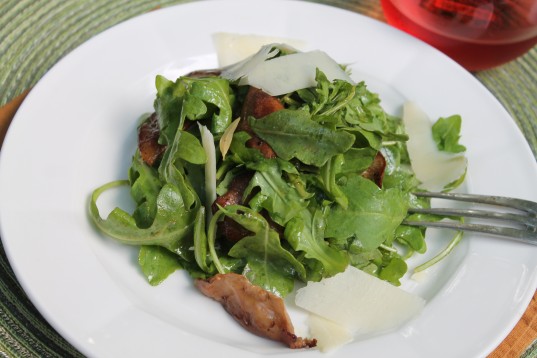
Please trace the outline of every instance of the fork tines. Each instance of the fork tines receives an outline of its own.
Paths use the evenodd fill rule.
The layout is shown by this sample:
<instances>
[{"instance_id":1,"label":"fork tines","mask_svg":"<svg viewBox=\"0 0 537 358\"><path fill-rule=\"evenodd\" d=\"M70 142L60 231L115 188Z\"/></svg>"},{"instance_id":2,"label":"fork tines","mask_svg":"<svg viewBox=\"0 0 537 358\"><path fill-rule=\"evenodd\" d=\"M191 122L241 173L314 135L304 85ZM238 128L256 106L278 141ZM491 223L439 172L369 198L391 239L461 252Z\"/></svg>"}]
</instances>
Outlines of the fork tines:
<instances>
[{"instance_id":1,"label":"fork tines","mask_svg":"<svg viewBox=\"0 0 537 358\"><path fill-rule=\"evenodd\" d=\"M466 223L462 221L416 221L404 220L403 224L415 226L445 228L463 231L472 231L505 237L517 241L537 245L537 203L527 200L506 197L456 193L417 192L413 194L419 197L437 198L495 206L494 210L447 208L409 208L408 213L430 214L449 217L470 218L484 219L492 224L482 224ZM505 211L506 208L516 210Z\"/></svg>"}]
</instances>

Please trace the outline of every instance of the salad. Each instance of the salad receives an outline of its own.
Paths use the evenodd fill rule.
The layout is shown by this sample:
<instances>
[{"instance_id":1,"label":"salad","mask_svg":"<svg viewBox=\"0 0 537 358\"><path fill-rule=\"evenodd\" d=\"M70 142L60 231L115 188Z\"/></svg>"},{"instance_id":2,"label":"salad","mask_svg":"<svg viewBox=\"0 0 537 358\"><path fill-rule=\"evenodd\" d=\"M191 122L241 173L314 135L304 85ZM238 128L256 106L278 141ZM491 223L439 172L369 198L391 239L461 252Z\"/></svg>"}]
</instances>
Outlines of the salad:
<instances>
[{"instance_id":1,"label":"salad","mask_svg":"<svg viewBox=\"0 0 537 358\"><path fill-rule=\"evenodd\" d=\"M141 117L138 128L138 147L133 154L127 179L104 184L92 193L89 210L92 220L99 230L122 243L140 246L139 259L141 270L151 285L157 285L178 269L187 271L200 289L225 275L233 275L238 285L252 285L275 298L283 298L294 290L296 282L319 281L337 274L352 266L397 286L408 269L407 258L427 250L425 229L403 225L409 207L429 207L429 199L413 196L413 192L424 189L413 168L407 144L409 139L403 119L386 113L378 95L368 90L364 82L355 83L344 68L321 51L299 52L286 45L270 43L244 61L220 69L200 70L172 80L157 75L154 112ZM459 144L461 117L456 115L439 119L432 127L432 137L438 150L445 153L463 153L465 148ZM104 191L127 184L137 208L131 214L117 207L104 219L100 215L96 201ZM291 340L268 337L283 341L293 348L316 345L313 340ZM464 174L444 186L443 190L455 189L464 179ZM447 253L459 240L458 236L439 257ZM293 334L291 326L285 330Z\"/></svg>"}]
</instances>

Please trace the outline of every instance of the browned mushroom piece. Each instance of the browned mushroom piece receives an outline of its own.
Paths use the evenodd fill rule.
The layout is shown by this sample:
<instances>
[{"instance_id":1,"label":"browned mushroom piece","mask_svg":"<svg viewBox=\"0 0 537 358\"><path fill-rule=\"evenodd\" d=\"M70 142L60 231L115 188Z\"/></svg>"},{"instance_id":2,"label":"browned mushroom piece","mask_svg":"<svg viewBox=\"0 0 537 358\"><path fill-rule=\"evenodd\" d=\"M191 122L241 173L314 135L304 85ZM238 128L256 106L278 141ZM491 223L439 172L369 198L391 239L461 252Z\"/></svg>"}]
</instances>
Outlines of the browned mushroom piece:
<instances>
[{"instance_id":1,"label":"browned mushroom piece","mask_svg":"<svg viewBox=\"0 0 537 358\"><path fill-rule=\"evenodd\" d=\"M214 214L218 210L218 206L223 207L230 205L242 205L249 199L244 197L244 193L253 175L253 172L244 172L233 178L226 193L218 197L212 205L212 210ZM236 242L247 236L252 235L252 232L244 228L234 220L226 216L222 221L218 222L218 232L229 241ZM276 231L280 236L283 235L284 228L272 220L266 211L263 210L261 213L268 223L270 227Z\"/></svg>"},{"instance_id":2,"label":"browned mushroom piece","mask_svg":"<svg viewBox=\"0 0 537 358\"><path fill-rule=\"evenodd\" d=\"M246 142L246 146L249 148L257 149L263 156L264 158L271 159L278 157L270 145L258 137L256 136L255 136L251 138Z\"/></svg>"},{"instance_id":3,"label":"browned mushroom piece","mask_svg":"<svg viewBox=\"0 0 537 358\"><path fill-rule=\"evenodd\" d=\"M217 205L223 207L230 205L242 204L243 200L242 201L243 194L249 183L253 175L253 172L244 172L235 176L231 181L228 188L227 192L221 196L217 197L217 198L213 204L213 212L216 212L218 209Z\"/></svg>"},{"instance_id":4,"label":"browned mushroom piece","mask_svg":"<svg viewBox=\"0 0 537 358\"><path fill-rule=\"evenodd\" d=\"M219 69L207 69L203 70L199 70L193 71L187 74L186 77L198 78L209 77L213 77L220 76L220 75L222 71Z\"/></svg>"},{"instance_id":5,"label":"browned mushroom piece","mask_svg":"<svg viewBox=\"0 0 537 358\"><path fill-rule=\"evenodd\" d=\"M158 141L160 133L160 130L156 113L152 113L150 117L141 124L138 131L138 147L143 161L150 166L152 166L159 160L166 149L166 146L159 144Z\"/></svg>"},{"instance_id":6,"label":"browned mushroom piece","mask_svg":"<svg viewBox=\"0 0 537 358\"><path fill-rule=\"evenodd\" d=\"M380 189L382 186L386 165L386 161L384 157L381 152L377 152L377 153L371 165L363 172L362 171L362 176L375 182Z\"/></svg>"},{"instance_id":7,"label":"browned mushroom piece","mask_svg":"<svg viewBox=\"0 0 537 358\"><path fill-rule=\"evenodd\" d=\"M241 119L247 123L241 123L241 125L248 125L247 120L248 116L252 116L257 119L261 118L267 115L282 109L284 109L284 107L280 100L276 97L274 97L260 89L254 87L250 87L244 101L242 109ZM249 129L243 128L244 131Z\"/></svg>"},{"instance_id":8,"label":"browned mushroom piece","mask_svg":"<svg viewBox=\"0 0 537 358\"><path fill-rule=\"evenodd\" d=\"M257 335L281 342L293 349L298 348L316 347L317 339L300 338L294 332L294 328L285 306L283 299L257 286L251 284L245 276L233 273L218 274L206 280L197 279L194 284L203 294L220 302L226 311L244 328Z\"/></svg>"},{"instance_id":9,"label":"browned mushroom piece","mask_svg":"<svg viewBox=\"0 0 537 358\"><path fill-rule=\"evenodd\" d=\"M243 194L249 183L253 175L251 172L246 172L238 175L232 179L227 192L216 199L212 206L212 211L215 212L218 210L218 206L225 207L229 205L242 204L243 202ZM226 217L218 223L218 232L227 239L233 242L236 242L245 237L252 234L250 231L245 229L229 217Z\"/></svg>"},{"instance_id":10,"label":"browned mushroom piece","mask_svg":"<svg viewBox=\"0 0 537 358\"><path fill-rule=\"evenodd\" d=\"M254 87L250 87L244 101L242 109L241 118L238 126L238 130L242 130L248 132L252 137L246 144L248 147L258 149L265 158L276 158L276 154L269 144L257 137L250 127L247 119L251 116L257 119L262 118L269 114L285 108L279 99L268 94L260 89Z\"/></svg>"}]
</instances>

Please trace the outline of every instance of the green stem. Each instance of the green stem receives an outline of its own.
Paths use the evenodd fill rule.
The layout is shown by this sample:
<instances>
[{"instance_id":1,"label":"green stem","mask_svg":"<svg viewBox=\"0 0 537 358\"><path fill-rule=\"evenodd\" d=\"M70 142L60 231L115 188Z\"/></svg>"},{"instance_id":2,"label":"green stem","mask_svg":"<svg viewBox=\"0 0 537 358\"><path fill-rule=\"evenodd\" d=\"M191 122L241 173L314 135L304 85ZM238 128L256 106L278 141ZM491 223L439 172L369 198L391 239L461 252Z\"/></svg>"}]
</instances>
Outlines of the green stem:
<instances>
[{"instance_id":1,"label":"green stem","mask_svg":"<svg viewBox=\"0 0 537 358\"><path fill-rule=\"evenodd\" d=\"M101 186L94 190L91 196L90 207L90 212L95 223L100 229L103 226L99 224L101 224L103 220L100 215L97 205L97 201L102 193L116 187L123 186L127 186L130 184L129 180L117 180L105 184Z\"/></svg>"},{"instance_id":2,"label":"green stem","mask_svg":"<svg viewBox=\"0 0 537 358\"><path fill-rule=\"evenodd\" d=\"M206 273L210 273L210 270L208 266L206 261L207 247L208 246L206 234L205 229L206 218L205 217L205 209L202 205L196 215L193 239L194 237L194 254L195 260L199 267Z\"/></svg>"},{"instance_id":3,"label":"green stem","mask_svg":"<svg viewBox=\"0 0 537 358\"><path fill-rule=\"evenodd\" d=\"M463 231L458 231L447 247L445 248L438 254L430 260L418 266L414 270L414 272L419 272L424 270L432 266L440 261L450 254L451 252L457 245L461 240L463 236Z\"/></svg>"},{"instance_id":4,"label":"green stem","mask_svg":"<svg viewBox=\"0 0 537 358\"><path fill-rule=\"evenodd\" d=\"M215 247L216 230L216 226L219 219L224 214L222 210L220 210L216 213L215 213L210 222L208 230L207 237L209 249L210 254L214 264L219 273L223 274L227 273L224 267L219 260Z\"/></svg>"},{"instance_id":5,"label":"green stem","mask_svg":"<svg viewBox=\"0 0 537 358\"><path fill-rule=\"evenodd\" d=\"M354 98L356 90L356 87L353 87L352 89L344 100L339 102L338 105L337 105L326 111L320 114L325 115L330 115L338 111L342 108L344 107Z\"/></svg>"}]
</instances>

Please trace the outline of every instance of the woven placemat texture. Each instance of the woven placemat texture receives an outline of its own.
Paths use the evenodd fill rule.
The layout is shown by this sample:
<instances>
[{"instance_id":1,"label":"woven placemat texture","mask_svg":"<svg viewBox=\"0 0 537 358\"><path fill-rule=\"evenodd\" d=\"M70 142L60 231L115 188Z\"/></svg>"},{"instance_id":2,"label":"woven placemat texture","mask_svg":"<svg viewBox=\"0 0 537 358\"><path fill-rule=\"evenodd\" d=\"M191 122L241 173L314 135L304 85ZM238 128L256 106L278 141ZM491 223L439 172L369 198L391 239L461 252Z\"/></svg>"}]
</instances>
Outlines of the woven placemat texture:
<instances>
[{"instance_id":1,"label":"woven placemat texture","mask_svg":"<svg viewBox=\"0 0 537 358\"><path fill-rule=\"evenodd\" d=\"M33 85L60 59L72 50L95 35L110 27L128 19L160 7L189 2L185 0L166 1L94 0L90 1L82 0L53 1L45 0L3 0L0 4L0 58L2 69L0 73L0 106L5 104L28 88Z\"/></svg>"},{"instance_id":2,"label":"woven placemat texture","mask_svg":"<svg viewBox=\"0 0 537 358\"><path fill-rule=\"evenodd\" d=\"M22 100L25 93L35 85L49 69L72 50L97 34L117 24L135 16L160 8L191 1L114 0L0 0L0 110L6 117L12 114L15 101ZM80 353L67 342L45 321L27 297L12 271L0 240L0 357L82 357ZM498 99L512 116L525 135L533 152L537 157L537 50L533 49L526 55L511 63L496 69L480 72L475 75ZM536 357L537 349L531 340L537 336L537 305L533 305L506 341L491 357ZM379 20L384 20L378 0L313 0L312 2L328 4L367 15Z\"/></svg>"},{"instance_id":3,"label":"woven placemat texture","mask_svg":"<svg viewBox=\"0 0 537 358\"><path fill-rule=\"evenodd\" d=\"M519 358L533 358L537 356L537 351L536 342L534 342L528 346L528 342L532 342L537 335L537 293L533 298L525 314L513 330L513 331L504 341L488 358L504 358L508 357Z\"/></svg>"},{"instance_id":4,"label":"woven placemat texture","mask_svg":"<svg viewBox=\"0 0 537 358\"><path fill-rule=\"evenodd\" d=\"M535 157L537 157L537 47L534 47L530 52L514 61L497 68L477 73L475 75L496 97L503 105L518 125L528 141Z\"/></svg>"}]
</instances>

